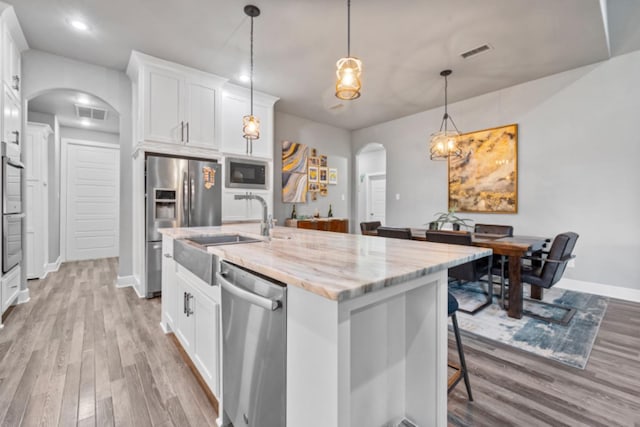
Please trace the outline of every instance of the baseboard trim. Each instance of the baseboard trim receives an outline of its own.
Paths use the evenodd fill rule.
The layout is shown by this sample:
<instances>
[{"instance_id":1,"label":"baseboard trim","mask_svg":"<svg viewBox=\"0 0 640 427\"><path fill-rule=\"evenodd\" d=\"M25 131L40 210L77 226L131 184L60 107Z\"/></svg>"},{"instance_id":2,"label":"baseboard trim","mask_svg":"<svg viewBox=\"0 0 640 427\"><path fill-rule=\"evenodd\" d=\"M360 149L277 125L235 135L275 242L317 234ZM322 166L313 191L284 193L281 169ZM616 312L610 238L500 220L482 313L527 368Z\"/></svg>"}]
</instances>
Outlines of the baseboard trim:
<instances>
[{"instance_id":1,"label":"baseboard trim","mask_svg":"<svg viewBox=\"0 0 640 427\"><path fill-rule=\"evenodd\" d=\"M44 274L41 278L41 279L45 279L49 273L57 272L59 269L61 265L62 261L60 255L55 262L46 264L44 270Z\"/></svg>"},{"instance_id":2,"label":"baseboard trim","mask_svg":"<svg viewBox=\"0 0 640 427\"><path fill-rule=\"evenodd\" d=\"M599 283L582 281L573 279L563 278L554 286L559 288L594 294L632 302L640 302L640 290L604 284Z\"/></svg>"},{"instance_id":3,"label":"baseboard trim","mask_svg":"<svg viewBox=\"0 0 640 427\"><path fill-rule=\"evenodd\" d=\"M28 288L21 290L18 295L17 302L17 304L24 304L30 301L30 293Z\"/></svg>"},{"instance_id":4,"label":"baseboard trim","mask_svg":"<svg viewBox=\"0 0 640 427\"><path fill-rule=\"evenodd\" d=\"M137 276L130 275L128 276L118 276L115 284L116 288L121 288L132 287L139 298L144 298L145 296L140 293L139 289L140 285Z\"/></svg>"}]
</instances>

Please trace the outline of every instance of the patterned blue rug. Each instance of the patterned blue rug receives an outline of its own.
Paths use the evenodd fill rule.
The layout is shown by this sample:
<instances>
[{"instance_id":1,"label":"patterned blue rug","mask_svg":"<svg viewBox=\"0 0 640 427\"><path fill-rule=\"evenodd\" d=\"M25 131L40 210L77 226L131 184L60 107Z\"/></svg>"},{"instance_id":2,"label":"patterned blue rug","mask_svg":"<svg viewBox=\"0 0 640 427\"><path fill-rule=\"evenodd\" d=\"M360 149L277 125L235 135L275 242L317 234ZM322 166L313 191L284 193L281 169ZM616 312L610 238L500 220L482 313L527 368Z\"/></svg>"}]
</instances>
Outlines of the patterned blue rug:
<instances>
[{"instance_id":1,"label":"patterned blue rug","mask_svg":"<svg viewBox=\"0 0 640 427\"><path fill-rule=\"evenodd\" d=\"M543 301L575 308L576 312L569 324L565 326L525 316L521 319L513 319L508 317L506 312L499 306L498 298L494 298L494 304L472 315L458 311L458 318L460 329L467 333L503 343L513 347L581 369L585 368L602 320L606 311L609 299L605 297L561 289L554 287L544 291ZM476 283L468 283L461 285L451 284L448 289L458 300L461 308L469 311L483 303L486 299L485 293L486 284ZM567 311L525 301L525 309L548 317L561 318ZM529 287L525 286L525 296L528 297Z\"/></svg>"}]
</instances>

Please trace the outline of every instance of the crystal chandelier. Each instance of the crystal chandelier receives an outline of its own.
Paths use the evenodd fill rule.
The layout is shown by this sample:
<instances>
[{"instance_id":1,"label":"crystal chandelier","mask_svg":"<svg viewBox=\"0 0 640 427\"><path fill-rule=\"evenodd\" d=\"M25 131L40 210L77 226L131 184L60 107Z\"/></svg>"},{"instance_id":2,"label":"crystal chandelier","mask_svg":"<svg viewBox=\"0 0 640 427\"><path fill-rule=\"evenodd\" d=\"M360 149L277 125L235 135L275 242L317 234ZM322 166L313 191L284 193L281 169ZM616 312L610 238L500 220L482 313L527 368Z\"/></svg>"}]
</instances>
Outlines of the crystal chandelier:
<instances>
[{"instance_id":1,"label":"crystal chandelier","mask_svg":"<svg viewBox=\"0 0 640 427\"><path fill-rule=\"evenodd\" d=\"M453 120L448 113L448 82L447 77L452 74L452 70L444 70L439 74L445 78L445 111L439 131L432 134L430 140L430 160L446 160L450 157L461 157L462 152L458 145L458 141L460 134ZM449 131L448 124L449 120L454 129L450 130Z\"/></svg>"}]
</instances>

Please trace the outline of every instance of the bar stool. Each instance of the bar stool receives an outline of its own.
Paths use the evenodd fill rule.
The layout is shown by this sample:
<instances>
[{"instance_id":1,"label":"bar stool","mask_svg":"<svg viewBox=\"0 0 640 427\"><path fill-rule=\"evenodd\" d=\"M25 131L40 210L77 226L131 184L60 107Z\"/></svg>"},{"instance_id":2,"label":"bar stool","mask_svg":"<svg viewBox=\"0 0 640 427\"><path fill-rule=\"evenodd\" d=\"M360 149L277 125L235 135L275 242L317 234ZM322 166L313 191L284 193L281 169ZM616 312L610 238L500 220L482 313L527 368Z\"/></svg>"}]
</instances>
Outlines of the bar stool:
<instances>
[{"instance_id":1,"label":"bar stool","mask_svg":"<svg viewBox=\"0 0 640 427\"><path fill-rule=\"evenodd\" d=\"M469 401L473 401L473 400L468 373L463 351L460 334L457 321L456 312L459 306L458 302L454 296L450 293L448 293L448 316L452 319L454 335L456 340L456 344L460 362L460 366L449 361L448 366L456 371L448 380L448 392L450 392L458 383L461 379L464 379Z\"/></svg>"}]
</instances>

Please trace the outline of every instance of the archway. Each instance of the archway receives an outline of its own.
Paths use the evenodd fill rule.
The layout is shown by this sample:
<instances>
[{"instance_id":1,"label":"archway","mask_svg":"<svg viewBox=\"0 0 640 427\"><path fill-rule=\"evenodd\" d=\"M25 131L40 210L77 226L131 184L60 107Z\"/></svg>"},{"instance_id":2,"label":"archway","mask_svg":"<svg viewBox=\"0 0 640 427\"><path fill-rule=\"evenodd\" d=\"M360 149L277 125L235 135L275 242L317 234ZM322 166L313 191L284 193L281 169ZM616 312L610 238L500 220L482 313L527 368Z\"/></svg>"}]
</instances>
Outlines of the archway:
<instances>
[{"instance_id":1,"label":"archway","mask_svg":"<svg viewBox=\"0 0 640 427\"><path fill-rule=\"evenodd\" d=\"M25 126L26 137L23 141L23 158L27 166L25 183L27 196L25 238L25 261L27 278L40 278L59 267L61 261L89 258L118 256L119 225L119 173L120 115L110 104L94 94L67 88L55 88L40 91L27 99L24 106ZM48 141L38 141L38 130L44 126L52 131ZM68 155L76 155L81 151L83 164L68 161ZM98 160L91 165L87 156L97 156ZM68 188L74 189L73 196L67 199ZM94 250L97 245L103 246L103 250ZM67 251L67 247L76 248L75 252ZM73 240L68 239L68 235L78 236ZM79 188L83 193L76 194Z\"/></svg>"},{"instance_id":2,"label":"archway","mask_svg":"<svg viewBox=\"0 0 640 427\"><path fill-rule=\"evenodd\" d=\"M360 149L356 154L356 187L357 201L356 206L357 222L379 221L384 225L386 218L386 150L381 143L369 143Z\"/></svg>"}]
</instances>

